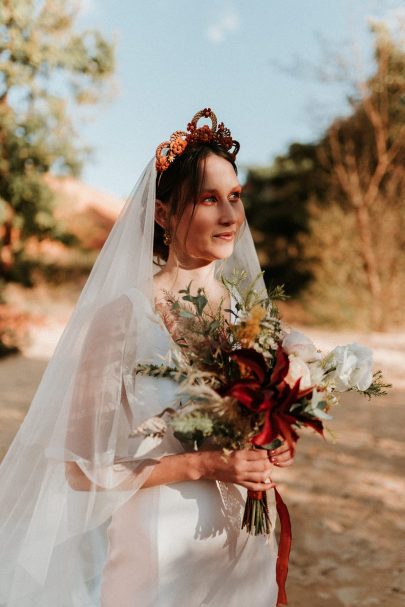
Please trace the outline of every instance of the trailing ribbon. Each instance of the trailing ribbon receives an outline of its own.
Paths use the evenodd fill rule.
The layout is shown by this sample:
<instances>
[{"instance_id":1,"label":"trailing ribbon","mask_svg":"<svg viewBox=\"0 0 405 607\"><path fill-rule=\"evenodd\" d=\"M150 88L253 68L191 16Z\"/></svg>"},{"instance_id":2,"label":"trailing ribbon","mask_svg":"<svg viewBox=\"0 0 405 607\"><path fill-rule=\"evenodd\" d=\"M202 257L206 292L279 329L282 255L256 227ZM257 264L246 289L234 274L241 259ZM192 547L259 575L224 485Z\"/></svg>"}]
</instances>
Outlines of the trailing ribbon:
<instances>
[{"instance_id":1,"label":"trailing ribbon","mask_svg":"<svg viewBox=\"0 0 405 607\"><path fill-rule=\"evenodd\" d=\"M289 557L292 539L291 528L291 523L288 509L276 488L274 488L275 494L277 511L280 521L280 534L278 550L278 555L276 569L276 579L278 586L278 592L277 605L287 605L287 597L285 587L288 571L288 567Z\"/></svg>"}]
</instances>

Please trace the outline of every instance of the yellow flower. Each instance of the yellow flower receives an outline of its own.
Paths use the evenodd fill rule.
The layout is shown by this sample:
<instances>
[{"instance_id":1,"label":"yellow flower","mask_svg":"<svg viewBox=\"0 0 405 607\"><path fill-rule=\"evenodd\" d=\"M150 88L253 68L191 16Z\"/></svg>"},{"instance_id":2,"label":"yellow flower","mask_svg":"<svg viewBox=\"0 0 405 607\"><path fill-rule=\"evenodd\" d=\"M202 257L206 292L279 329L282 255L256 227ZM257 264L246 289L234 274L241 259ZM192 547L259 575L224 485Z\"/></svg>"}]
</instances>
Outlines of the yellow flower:
<instances>
[{"instance_id":1,"label":"yellow flower","mask_svg":"<svg viewBox=\"0 0 405 607\"><path fill-rule=\"evenodd\" d=\"M261 331L261 321L265 318L266 314L266 310L261 306L257 304L252 308L250 312L250 316L242 321L241 325L236 325L237 331L237 337L240 341L243 347L250 347L252 342L257 338Z\"/></svg>"}]
</instances>

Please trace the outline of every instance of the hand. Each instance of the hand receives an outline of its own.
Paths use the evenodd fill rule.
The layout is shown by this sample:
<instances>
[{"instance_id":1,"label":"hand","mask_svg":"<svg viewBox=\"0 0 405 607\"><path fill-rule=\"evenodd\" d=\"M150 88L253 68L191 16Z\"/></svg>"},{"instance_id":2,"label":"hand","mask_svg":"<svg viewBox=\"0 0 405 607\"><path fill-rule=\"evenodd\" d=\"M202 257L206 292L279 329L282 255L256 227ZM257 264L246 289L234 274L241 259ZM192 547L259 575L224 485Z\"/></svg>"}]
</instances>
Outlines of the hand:
<instances>
[{"instance_id":1,"label":"hand","mask_svg":"<svg viewBox=\"0 0 405 607\"><path fill-rule=\"evenodd\" d=\"M200 478L229 482L238 484L248 489L256 491L264 491L275 486L270 477L272 466L269 460L268 451L260 449L244 449L240 450L232 451L230 455L225 456L222 450L210 451L202 451L198 453L201 473Z\"/></svg>"},{"instance_id":2,"label":"hand","mask_svg":"<svg viewBox=\"0 0 405 607\"><path fill-rule=\"evenodd\" d=\"M294 457L288 445L284 442L281 446L275 449L268 451L270 462L276 466L281 467L286 467L291 465L294 461Z\"/></svg>"}]
</instances>

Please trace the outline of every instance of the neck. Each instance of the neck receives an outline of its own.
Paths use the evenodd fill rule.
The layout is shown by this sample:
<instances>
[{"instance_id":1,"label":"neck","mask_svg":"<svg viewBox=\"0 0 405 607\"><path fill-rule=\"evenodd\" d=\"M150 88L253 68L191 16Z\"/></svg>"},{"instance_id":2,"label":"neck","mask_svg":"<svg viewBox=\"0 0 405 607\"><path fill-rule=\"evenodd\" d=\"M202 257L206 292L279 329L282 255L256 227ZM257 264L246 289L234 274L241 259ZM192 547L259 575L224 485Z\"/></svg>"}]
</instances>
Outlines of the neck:
<instances>
[{"instance_id":1,"label":"neck","mask_svg":"<svg viewBox=\"0 0 405 607\"><path fill-rule=\"evenodd\" d=\"M196 295L199 287L204 288L209 303L208 305L211 312L215 311L220 303L223 308L231 308L231 299L225 288L218 279L215 278L215 261L210 261L191 259L189 264L175 260L169 256L168 260L162 270L156 274L154 278L155 292L155 305L165 299L164 291L168 291L177 295L179 290L186 288L191 282L190 291L192 295ZM233 320L227 317L229 323Z\"/></svg>"},{"instance_id":2,"label":"neck","mask_svg":"<svg viewBox=\"0 0 405 607\"><path fill-rule=\"evenodd\" d=\"M215 261L208 261L196 259L189 260L185 263L175 260L170 254L168 260L161 273L165 275L166 280L171 286L170 290L176 291L186 287L192 280L191 291L194 294L199 287L203 287L209 292L217 282L214 275L215 271Z\"/></svg>"}]
</instances>

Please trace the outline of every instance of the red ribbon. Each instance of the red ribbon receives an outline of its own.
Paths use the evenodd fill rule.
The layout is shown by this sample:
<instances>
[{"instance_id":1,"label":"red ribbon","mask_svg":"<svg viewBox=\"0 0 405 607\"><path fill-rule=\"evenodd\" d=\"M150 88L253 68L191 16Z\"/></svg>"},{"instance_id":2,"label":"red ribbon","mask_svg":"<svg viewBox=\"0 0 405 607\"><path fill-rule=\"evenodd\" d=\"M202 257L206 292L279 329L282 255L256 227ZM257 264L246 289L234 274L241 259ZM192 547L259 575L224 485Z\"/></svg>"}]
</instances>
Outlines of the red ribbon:
<instances>
[{"instance_id":1,"label":"red ribbon","mask_svg":"<svg viewBox=\"0 0 405 607\"><path fill-rule=\"evenodd\" d=\"M275 494L277 511L280 521L280 535L278 549L278 556L276 568L276 579L278 586L278 592L277 605L287 605L287 597L285 587L285 585L288 573L288 565L292 539L291 528L291 523L288 509L276 488L274 488Z\"/></svg>"}]
</instances>

